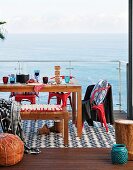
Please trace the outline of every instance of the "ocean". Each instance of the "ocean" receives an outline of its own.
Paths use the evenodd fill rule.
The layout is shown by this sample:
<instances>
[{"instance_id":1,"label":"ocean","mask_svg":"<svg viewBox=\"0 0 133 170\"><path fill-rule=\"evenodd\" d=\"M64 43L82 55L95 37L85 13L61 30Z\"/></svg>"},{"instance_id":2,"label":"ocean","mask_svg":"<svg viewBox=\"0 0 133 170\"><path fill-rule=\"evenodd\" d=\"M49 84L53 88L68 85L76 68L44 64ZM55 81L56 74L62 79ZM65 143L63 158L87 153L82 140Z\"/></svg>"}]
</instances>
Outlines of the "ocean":
<instances>
[{"instance_id":1,"label":"ocean","mask_svg":"<svg viewBox=\"0 0 133 170\"><path fill-rule=\"evenodd\" d=\"M107 79L112 86L113 92L113 101L114 109L120 109L120 104L122 105L121 109L126 110L127 103L126 102L126 64L128 61L128 34L78 34L73 34L7 34L5 40L0 42L0 70L1 74L0 78L0 82L2 82L2 77L6 75L15 74L19 73L30 74L30 78L34 76L34 70L39 69L40 71L40 82L42 76L46 76L50 77L54 75L54 65L61 65L61 75L73 75L82 86L82 98L84 97L85 91L88 85L93 84L97 82L101 79ZM1 94L1 97L5 96L5 94ZM24 62L27 61L35 61L33 62ZM42 96L39 100L43 100ZM1 60L5 60L9 62L6 62ZM23 62L16 62L22 60Z\"/></svg>"}]
</instances>

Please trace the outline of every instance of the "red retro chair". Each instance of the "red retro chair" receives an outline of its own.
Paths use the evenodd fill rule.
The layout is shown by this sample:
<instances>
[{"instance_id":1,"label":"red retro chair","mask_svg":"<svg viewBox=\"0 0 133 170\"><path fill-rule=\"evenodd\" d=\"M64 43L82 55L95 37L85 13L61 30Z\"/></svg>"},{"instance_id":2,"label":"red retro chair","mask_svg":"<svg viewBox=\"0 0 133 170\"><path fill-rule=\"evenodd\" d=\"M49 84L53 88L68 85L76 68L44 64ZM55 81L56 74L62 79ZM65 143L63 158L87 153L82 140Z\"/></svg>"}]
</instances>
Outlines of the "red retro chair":
<instances>
[{"instance_id":1,"label":"red retro chair","mask_svg":"<svg viewBox=\"0 0 133 170\"><path fill-rule=\"evenodd\" d=\"M12 92L10 96L10 97L14 97L16 99L14 100L21 103L23 101L28 101L32 103L30 104L36 104L36 97L38 97L38 94L34 92L30 93L29 92L27 93L28 92L22 93L18 93Z\"/></svg>"},{"instance_id":2,"label":"red retro chair","mask_svg":"<svg viewBox=\"0 0 133 170\"><path fill-rule=\"evenodd\" d=\"M107 84L109 83L105 80L102 80L98 82L94 87L91 93L90 100L91 109L94 110L98 111L97 112L97 114L98 118L102 125L104 124L105 127L107 132L108 132L108 128L105 115L104 104L103 102L106 95L107 95L108 89L111 87Z\"/></svg>"},{"instance_id":3,"label":"red retro chair","mask_svg":"<svg viewBox=\"0 0 133 170\"><path fill-rule=\"evenodd\" d=\"M50 102L50 100L54 97L56 97L58 106L60 104L61 104L62 101L62 106L67 106L67 100L68 98L71 106L72 108L71 94L70 92L49 92L48 101L48 105ZM63 79L66 77L64 76L59 76ZM51 79L51 80L55 78L56 77L53 77L49 79ZM74 77L70 76L70 80L71 79Z\"/></svg>"},{"instance_id":4,"label":"red retro chair","mask_svg":"<svg viewBox=\"0 0 133 170\"><path fill-rule=\"evenodd\" d=\"M36 97L39 97L39 92L18 92L20 93L15 92L11 92L10 96L8 97L10 98L14 97L16 99L14 100L21 103L23 101L28 101L32 104L36 104ZM32 79L30 79L25 83L36 83L36 80Z\"/></svg>"}]
</instances>

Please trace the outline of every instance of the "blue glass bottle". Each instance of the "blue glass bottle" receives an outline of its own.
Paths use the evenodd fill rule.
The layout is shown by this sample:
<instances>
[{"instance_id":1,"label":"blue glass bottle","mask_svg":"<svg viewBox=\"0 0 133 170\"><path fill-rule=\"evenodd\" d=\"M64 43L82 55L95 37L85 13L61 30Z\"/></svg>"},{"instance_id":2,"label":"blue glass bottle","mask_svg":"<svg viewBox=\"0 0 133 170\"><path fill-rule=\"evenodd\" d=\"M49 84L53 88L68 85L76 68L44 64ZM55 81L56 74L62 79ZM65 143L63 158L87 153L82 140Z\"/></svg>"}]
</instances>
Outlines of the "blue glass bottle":
<instances>
[{"instance_id":1,"label":"blue glass bottle","mask_svg":"<svg viewBox=\"0 0 133 170\"><path fill-rule=\"evenodd\" d=\"M128 159L128 152L126 147L125 144L114 144L111 151L111 155L112 163L115 164L123 164L127 163Z\"/></svg>"}]
</instances>

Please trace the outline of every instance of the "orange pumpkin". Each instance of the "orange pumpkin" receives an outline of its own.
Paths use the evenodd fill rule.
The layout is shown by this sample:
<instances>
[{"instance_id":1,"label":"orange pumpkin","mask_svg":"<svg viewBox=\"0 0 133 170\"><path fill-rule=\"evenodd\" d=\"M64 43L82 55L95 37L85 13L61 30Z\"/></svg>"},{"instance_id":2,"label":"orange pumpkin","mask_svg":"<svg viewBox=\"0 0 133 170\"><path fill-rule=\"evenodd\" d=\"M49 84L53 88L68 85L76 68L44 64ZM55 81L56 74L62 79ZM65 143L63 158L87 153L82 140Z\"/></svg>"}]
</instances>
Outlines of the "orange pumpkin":
<instances>
[{"instance_id":1,"label":"orange pumpkin","mask_svg":"<svg viewBox=\"0 0 133 170\"><path fill-rule=\"evenodd\" d=\"M24 152L24 144L20 138L16 135L11 134L7 133L0 133L0 165L4 166L8 166L13 165L17 163L22 160Z\"/></svg>"}]
</instances>

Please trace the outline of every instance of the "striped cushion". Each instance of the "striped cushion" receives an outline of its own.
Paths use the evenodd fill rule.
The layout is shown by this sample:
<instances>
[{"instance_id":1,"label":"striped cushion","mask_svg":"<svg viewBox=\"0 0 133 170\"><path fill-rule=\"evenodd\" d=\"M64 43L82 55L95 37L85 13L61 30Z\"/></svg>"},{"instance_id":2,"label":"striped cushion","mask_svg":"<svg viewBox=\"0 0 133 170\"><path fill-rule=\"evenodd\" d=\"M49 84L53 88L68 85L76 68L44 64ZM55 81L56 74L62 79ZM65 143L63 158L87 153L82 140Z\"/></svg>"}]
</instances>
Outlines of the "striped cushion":
<instances>
[{"instance_id":1,"label":"striped cushion","mask_svg":"<svg viewBox=\"0 0 133 170\"><path fill-rule=\"evenodd\" d=\"M51 111L49 112L54 111L62 111L62 109L61 105L57 105L45 104L34 104L28 105L30 104L25 104L21 106L21 112L28 111L39 111L39 112L43 111L41 112L46 111Z\"/></svg>"},{"instance_id":2,"label":"striped cushion","mask_svg":"<svg viewBox=\"0 0 133 170\"><path fill-rule=\"evenodd\" d=\"M102 103L107 93L109 85L108 84L107 80L100 80L94 87L91 93L91 97L90 95L91 100L91 104L96 105L98 105Z\"/></svg>"}]
</instances>

